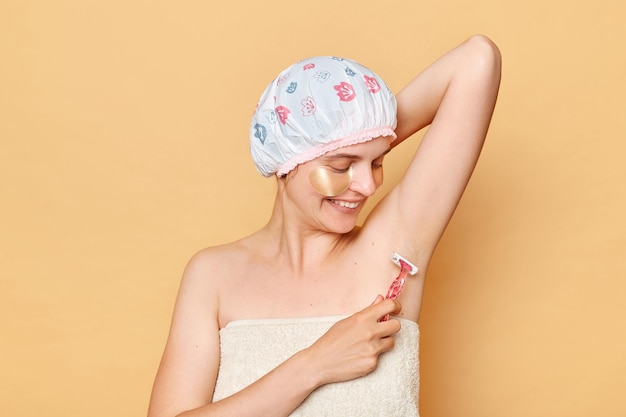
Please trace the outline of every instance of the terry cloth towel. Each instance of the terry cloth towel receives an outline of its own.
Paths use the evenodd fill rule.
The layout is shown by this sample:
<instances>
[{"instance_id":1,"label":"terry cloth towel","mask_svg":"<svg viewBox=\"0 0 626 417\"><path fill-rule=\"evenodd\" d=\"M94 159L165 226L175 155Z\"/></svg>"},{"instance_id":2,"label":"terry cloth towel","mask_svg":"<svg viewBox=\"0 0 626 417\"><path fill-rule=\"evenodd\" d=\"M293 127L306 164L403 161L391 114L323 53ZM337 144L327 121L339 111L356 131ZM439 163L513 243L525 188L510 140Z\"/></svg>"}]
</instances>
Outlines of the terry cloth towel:
<instances>
[{"instance_id":1,"label":"terry cloth towel","mask_svg":"<svg viewBox=\"0 0 626 417\"><path fill-rule=\"evenodd\" d=\"M312 393L290 416L299 417L418 417L419 367L418 355L419 329L415 322L400 318L402 329L396 336L396 342L393 350L380 355L377 369L366 376L349 381L324 385ZM217 401L235 393L257 380L298 351L311 345L342 317L322 317L316 318L248 320L233 321L220 330L221 360L213 400Z\"/></svg>"}]
</instances>

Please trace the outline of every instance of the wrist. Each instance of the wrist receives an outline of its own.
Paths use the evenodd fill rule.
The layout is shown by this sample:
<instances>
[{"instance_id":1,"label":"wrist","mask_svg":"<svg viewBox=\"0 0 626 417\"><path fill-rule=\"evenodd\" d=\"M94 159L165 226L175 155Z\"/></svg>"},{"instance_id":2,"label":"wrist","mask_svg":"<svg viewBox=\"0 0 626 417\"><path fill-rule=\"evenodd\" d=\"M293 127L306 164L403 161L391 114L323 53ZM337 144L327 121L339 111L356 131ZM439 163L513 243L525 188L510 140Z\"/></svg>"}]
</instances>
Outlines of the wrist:
<instances>
[{"instance_id":1,"label":"wrist","mask_svg":"<svg viewBox=\"0 0 626 417\"><path fill-rule=\"evenodd\" d=\"M325 380L323 371L320 369L320 361L315 358L314 352L315 348L312 346L300 351L291 358L297 362L296 371L302 380L304 386L312 391L329 382Z\"/></svg>"}]
</instances>

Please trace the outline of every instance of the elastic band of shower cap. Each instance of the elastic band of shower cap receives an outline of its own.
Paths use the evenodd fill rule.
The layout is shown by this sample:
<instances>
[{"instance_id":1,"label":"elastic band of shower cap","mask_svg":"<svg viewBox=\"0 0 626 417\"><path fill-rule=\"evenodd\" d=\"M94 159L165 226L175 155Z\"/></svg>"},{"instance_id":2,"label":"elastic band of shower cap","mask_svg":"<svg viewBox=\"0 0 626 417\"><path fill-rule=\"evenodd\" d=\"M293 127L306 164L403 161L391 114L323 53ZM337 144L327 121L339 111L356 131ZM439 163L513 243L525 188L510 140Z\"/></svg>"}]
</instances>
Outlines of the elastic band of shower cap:
<instances>
[{"instance_id":1,"label":"elastic band of shower cap","mask_svg":"<svg viewBox=\"0 0 626 417\"><path fill-rule=\"evenodd\" d=\"M250 148L257 170L266 177L273 175L283 176L300 164L307 162L339 148L365 142L381 136L395 137L397 107L395 97L383 80L371 70L352 60L327 56L309 58L299 62L282 71L263 93L255 111L250 126Z\"/></svg>"}]
</instances>

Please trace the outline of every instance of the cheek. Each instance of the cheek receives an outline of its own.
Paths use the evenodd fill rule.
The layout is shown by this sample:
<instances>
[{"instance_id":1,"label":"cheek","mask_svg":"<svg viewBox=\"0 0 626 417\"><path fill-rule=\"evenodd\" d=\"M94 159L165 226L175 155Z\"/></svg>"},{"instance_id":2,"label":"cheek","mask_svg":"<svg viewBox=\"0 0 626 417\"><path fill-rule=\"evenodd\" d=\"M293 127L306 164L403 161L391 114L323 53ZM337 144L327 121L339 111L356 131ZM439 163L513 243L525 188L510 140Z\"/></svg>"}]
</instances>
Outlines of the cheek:
<instances>
[{"instance_id":1,"label":"cheek","mask_svg":"<svg viewBox=\"0 0 626 417\"><path fill-rule=\"evenodd\" d=\"M352 181L352 168L348 169L346 172L338 173L324 167L318 167L310 172L309 179L311 185L316 191L324 196L329 197L336 196L344 192L349 188Z\"/></svg>"}]
</instances>

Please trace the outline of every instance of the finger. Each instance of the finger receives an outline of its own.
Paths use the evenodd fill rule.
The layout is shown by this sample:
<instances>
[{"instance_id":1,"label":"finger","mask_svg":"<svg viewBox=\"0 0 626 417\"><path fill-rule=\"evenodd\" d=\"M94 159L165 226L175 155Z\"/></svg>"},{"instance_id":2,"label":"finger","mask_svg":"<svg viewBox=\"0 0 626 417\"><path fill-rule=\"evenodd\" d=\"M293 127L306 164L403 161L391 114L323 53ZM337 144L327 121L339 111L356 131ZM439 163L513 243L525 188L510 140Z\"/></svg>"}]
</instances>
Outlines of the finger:
<instances>
[{"instance_id":1,"label":"finger","mask_svg":"<svg viewBox=\"0 0 626 417\"><path fill-rule=\"evenodd\" d=\"M388 314L397 314L401 309L401 304L395 300L389 299L385 299L371 305L366 309L369 315L377 320L382 317Z\"/></svg>"},{"instance_id":2,"label":"finger","mask_svg":"<svg viewBox=\"0 0 626 417\"><path fill-rule=\"evenodd\" d=\"M379 322L379 329L380 333L379 333L382 338L387 338L399 332L401 328L401 324L399 320L392 318L391 317L388 321Z\"/></svg>"},{"instance_id":3,"label":"finger","mask_svg":"<svg viewBox=\"0 0 626 417\"><path fill-rule=\"evenodd\" d=\"M378 294L377 296L371 305L373 306L374 305L378 304L385 299L384 298L382 295Z\"/></svg>"},{"instance_id":4,"label":"finger","mask_svg":"<svg viewBox=\"0 0 626 417\"><path fill-rule=\"evenodd\" d=\"M387 352L392 350L395 345L395 338L393 337L385 337L380 340L379 349L381 353Z\"/></svg>"},{"instance_id":5,"label":"finger","mask_svg":"<svg viewBox=\"0 0 626 417\"><path fill-rule=\"evenodd\" d=\"M394 305L394 310L390 313L396 315L400 313L402 309L402 306L400 302L396 299L393 300L395 307Z\"/></svg>"}]
</instances>

